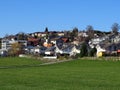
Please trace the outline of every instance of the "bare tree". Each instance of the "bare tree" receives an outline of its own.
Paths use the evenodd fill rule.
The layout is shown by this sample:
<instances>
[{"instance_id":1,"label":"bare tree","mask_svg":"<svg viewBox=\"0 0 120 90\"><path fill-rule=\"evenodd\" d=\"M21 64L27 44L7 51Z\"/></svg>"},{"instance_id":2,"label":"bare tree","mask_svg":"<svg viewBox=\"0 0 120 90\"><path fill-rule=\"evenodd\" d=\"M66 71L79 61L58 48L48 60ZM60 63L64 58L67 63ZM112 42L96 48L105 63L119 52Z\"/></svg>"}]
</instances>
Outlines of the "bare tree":
<instances>
[{"instance_id":1,"label":"bare tree","mask_svg":"<svg viewBox=\"0 0 120 90\"><path fill-rule=\"evenodd\" d=\"M86 27L86 31L89 36L90 39L94 37L94 30L93 26L89 25Z\"/></svg>"},{"instance_id":2,"label":"bare tree","mask_svg":"<svg viewBox=\"0 0 120 90\"><path fill-rule=\"evenodd\" d=\"M119 28L120 30L120 25L118 23L114 23L111 28L112 29L112 33L117 34L118 34Z\"/></svg>"},{"instance_id":3,"label":"bare tree","mask_svg":"<svg viewBox=\"0 0 120 90\"><path fill-rule=\"evenodd\" d=\"M77 27L73 28L73 31L72 32L74 36L78 36L78 28Z\"/></svg>"},{"instance_id":4,"label":"bare tree","mask_svg":"<svg viewBox=\"0 0 120 90\"><path fill-rule=\"evenodd\" d=\"M94 29L92 25L88 25L86 28L87 31L91 31L94 30Z\"/></svg>"},{"instance_id":5,"label":"bare tree","mask_svg":"<svg viewBox=\"0 0 120 90\"><path fill-rule=\"evenodd\" d=\"M23 32L19 32L16 36L17 36L17 40L26 40L27 39L27 35Z\"/></svg>"}]
</instances>

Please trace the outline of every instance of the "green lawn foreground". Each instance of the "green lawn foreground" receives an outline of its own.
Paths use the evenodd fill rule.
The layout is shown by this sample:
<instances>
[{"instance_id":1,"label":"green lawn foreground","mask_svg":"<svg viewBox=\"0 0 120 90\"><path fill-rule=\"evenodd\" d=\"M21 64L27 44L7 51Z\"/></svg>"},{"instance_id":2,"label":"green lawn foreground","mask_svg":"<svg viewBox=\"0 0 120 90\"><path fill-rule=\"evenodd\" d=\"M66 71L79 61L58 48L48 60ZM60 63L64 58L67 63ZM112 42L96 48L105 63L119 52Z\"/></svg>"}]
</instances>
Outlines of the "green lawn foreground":
<instances>
[{"instance_id":1,"label":"green lawn foreground","mask_svg":"<svg viewBox=\"0 0 120 90\"><path fill-rule=\"evenodd\" d=\"M51 65L49 65L34 67L14 68L0 69L0 90L120 90L120 61L107 61L89 60L74 60L74 61L59 63Z\"/></svg>"},{"instance_id":2,"label":"green lawn foreground","mask_svg":"<svg viewBox=\"0 0 120 90\"><path fill-rule=\"evenodd\" d=\"M14 66L19 67L32 65L37 65L42 63L40 60L31 58L25 58L21 57L23 58L15 57L6 57L4 58L0 58L0 68L3 67L3 68L6 67L16 67Z\"/></svg>"}]
</instances>

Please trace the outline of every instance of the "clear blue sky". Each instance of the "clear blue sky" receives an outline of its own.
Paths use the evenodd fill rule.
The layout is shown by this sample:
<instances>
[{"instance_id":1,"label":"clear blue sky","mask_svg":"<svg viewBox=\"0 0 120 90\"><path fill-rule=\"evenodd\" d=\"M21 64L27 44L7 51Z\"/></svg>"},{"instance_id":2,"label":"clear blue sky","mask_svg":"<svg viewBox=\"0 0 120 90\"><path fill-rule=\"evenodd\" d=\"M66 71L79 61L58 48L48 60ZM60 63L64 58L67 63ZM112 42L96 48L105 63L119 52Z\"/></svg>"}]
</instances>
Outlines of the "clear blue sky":
<instances>
[{"instance_id":1,"label":"clear blue sky","mask_svg":"<svg viewBox=\"0 0 120 90\"><path fill-rule=\"evenodd\" d=\"M120 24L120 0L0 0L0 37L2 37L6 34L15 34L19 32L29 33L34 32L40 31L44 31L45 27L48 27L49 30L70 30L76 27L80 30L81 30L85 29L87 25L91 25L96 29L104 31L110 31L111 29L112 24L116 22L119 24Z\"/></svg>"}]
</instances>

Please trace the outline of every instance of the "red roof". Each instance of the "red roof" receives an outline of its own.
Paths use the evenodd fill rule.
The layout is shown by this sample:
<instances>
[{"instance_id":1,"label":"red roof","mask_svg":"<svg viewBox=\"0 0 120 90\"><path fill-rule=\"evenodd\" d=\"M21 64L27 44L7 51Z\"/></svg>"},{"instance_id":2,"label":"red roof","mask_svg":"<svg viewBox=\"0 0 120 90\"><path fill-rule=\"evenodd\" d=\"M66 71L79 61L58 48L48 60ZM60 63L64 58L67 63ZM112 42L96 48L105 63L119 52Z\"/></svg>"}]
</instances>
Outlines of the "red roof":
<instances>
[{"instance_id":1,"label":"red roof","mask_svg":"<svg viewBox=\"0 0 120 90\"><path fill-rule=\"evenodd\" d=\"M62 39L65 43L68 39L69 38L62 38Z\"/></svg>"},{"instance_id":2,"label":"red roof","mask_svg":"<svg viewBox=\"0 0 120 90\"><path fill-rule=\"evenodd\" d=\"M120 49L118 50L116 51L120 53Z\"/></svg>"},{"instance_id":3,"label":"red roof","mask_svg":"<svg viewBox=\"0 0 120 90\"><path fill-rule=\"evenodd\" d=\"M31 42L38 41L38 39L34 38L28 38L28 41L33 41Z\"/></svg>"}]
</instances>

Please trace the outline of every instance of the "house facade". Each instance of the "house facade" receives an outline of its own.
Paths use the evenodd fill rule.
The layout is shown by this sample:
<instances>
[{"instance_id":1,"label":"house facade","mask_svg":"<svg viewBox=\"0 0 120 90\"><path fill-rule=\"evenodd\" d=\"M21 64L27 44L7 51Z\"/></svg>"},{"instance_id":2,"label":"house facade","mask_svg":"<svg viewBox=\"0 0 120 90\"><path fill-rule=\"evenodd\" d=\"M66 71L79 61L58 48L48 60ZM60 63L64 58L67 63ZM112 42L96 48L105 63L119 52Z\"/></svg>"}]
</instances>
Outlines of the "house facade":
<instances>
[{"instance_id":1,"label":"house facade","mask_svg":"<svg viewBox=\"0 0 120 90\"><path fill-rule=\"evenodd\" d=\"M25 40L21 40L9 39L11 40L7 39L2 39L1 49L7 51L11 48L12 44L17 43L21 43L21 44L25 46L23 47L27 46L27 41Z\"/></svg>"}]
</instances>

